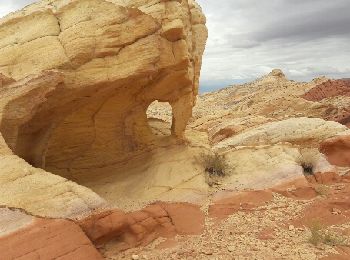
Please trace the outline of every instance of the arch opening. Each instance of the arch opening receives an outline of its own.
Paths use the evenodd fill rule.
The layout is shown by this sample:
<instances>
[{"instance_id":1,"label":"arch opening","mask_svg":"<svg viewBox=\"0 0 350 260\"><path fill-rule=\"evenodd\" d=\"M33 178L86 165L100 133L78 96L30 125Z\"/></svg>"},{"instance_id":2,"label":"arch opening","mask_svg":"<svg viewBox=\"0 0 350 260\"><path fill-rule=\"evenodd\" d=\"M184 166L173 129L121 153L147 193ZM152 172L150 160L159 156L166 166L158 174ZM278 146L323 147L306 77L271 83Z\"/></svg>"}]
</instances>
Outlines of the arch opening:
<instances>
[{"instance_id":1,"label":"arch opening","mask_svg":"<svg viewBox=\"0 0 350 260\"><path fill-rule=\"evenodd\" d=\"M148 124L151 130L153 135L157 138L162 138L171 137L172 135L173 123L174 123L172 109L170 103L166 102L154 101L148 106L147 111L147 118Z\"/></svg>"}]
</instances>

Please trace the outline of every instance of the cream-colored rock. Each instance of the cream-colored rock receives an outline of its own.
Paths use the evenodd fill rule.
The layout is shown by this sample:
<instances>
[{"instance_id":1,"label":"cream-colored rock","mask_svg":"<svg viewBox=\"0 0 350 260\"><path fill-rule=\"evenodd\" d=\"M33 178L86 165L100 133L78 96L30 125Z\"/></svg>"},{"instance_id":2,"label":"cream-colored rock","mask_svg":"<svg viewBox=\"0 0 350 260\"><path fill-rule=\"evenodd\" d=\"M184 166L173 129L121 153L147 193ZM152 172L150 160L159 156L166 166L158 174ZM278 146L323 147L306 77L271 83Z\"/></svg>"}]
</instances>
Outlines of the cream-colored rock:
<instances>
[{"instance_id":1,"label":"cream-colored rock","mask_svg":"<svg viewBox=\"0 0 350 260\"><path fill-rule=\"evenodd\" d=\"M230 189L265 189L291 182L297 179L304 178L304 171L300 161L306 160L313 165L313 171L319 173L336 172L335 167L329 164L324 156L318 152L316 148L302 148L298 145L286 144L276 144L274 145L267 145L233 148L224 152L225 157L229 166L229 176L225 181L224 186ZM305 153L310 154L309 158L305 157Z\"/></svg>"},{"instance_id":2,"label":"cream-colored rock","mask_svg":"<svg viewBox=\"0 0 350 260\"><path fill-rule=\"evenodd\" d=\"M26 214L25 213L18 210L11 210L7 208L0 208L0 237L4 236L19 229L27 226L31 224L34 219L33 217Z\"/></svg>"},{"instance_id":3,"label":"cream-colored rock","mask_svg":"<svg viewBox=\"0 0 350 260\"><path fill-rule=\"evenodd\" d=\"M162 146L171 146L184 139L185 128L191 115L197 93L202 57L207 36L204 17L199 6L191 0L162 1L144 0L133 1L123 0L44 0L33 4L0 20L0 133L0 166L3 170L0 174L1 204L24 209L33 214L58 217L71 217L104 205L104 200L92 191L74 183L99 175L103 180L103 174L117 174L121 164L134 160ZM149 105L156 100L169 103L172 108L172 122L170 137L158 136L153 133L147 119L146 111ZM103 196L103 191L92 185ZM186 177L193 177L192 173Z\"/></svg>"},{"instance_id":4,"label":"cream-colored rock","mask_svg":"<svg viewBox=\"0 0 350 260\"><path fill-rule=\"evenodd\" d=\"M290 118L285 120L281 121L267 123L227 139L226 139L213 147L217 149L222 149L227 147L248 146L271 145L281 143L301 144L303 146L317 147L320 142L328 138L341 134L350 134L350 130L345 126L338 123L316 118Z\"/></svg>"}]
</instances>

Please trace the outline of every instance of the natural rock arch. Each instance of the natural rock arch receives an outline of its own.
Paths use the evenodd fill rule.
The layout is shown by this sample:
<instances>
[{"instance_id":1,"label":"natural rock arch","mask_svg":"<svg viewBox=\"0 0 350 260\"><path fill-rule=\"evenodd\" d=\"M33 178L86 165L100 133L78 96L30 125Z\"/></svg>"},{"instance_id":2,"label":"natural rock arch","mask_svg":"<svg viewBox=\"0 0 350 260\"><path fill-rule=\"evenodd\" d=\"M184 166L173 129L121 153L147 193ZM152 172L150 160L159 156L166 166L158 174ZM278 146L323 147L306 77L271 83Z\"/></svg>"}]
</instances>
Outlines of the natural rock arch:
<instances>
[{"instance_id":1,"label":"natural rock arch","mask_svg":"<svg viewBox=\"0 0 350 260\"><path fill-rule=\"evenodd\" d=\"M44 0L27 7L0 20L0 132L5 142L0 141L0 150L10 154L7 146L17 155L32 165L73 180L72 169L76 172L117 164L157 146L157 143L148 125L146 111L148 106L156 99L171 103L174 118L172 134L176 139L183 139L185 127L191 115L197 93L201 62L207 36L205 18L197 4L191 0L154 1L76 0Z\"/></svg>"},{"instance_id":2,"label":"natural rock arch","mask_svg":"<svg viewBox=\"0 0 350 260\"><path fill-rule=\"evenodd\" d=\"M163 102L155 101L149 105L147 109L147 113L148 123L154 135L159 137L164 136L162 137L167 137L172 136L173 132L173 114L171 104L167 102Z\"/></svg>"}]
</instances>

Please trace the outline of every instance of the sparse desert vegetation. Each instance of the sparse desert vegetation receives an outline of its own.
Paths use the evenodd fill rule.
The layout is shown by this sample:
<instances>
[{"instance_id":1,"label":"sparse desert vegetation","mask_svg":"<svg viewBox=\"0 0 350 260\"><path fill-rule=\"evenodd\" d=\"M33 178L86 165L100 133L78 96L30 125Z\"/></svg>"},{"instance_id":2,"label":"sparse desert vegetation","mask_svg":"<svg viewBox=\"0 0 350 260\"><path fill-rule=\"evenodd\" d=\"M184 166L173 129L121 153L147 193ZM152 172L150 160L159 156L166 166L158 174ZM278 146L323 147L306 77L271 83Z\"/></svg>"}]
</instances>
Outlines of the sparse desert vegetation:
<instances>
[{"instance_id":1,"label":"sparse desert vegetation","mask_svg":"<svg viewBox=\"0 0 350 260\"><path fill-rule=\"evenodd\" d=\"M303 171L305 176L309 176L314 174L315 164L316 166L317 154L316 155L314 151L303 150L302 149L301 154L297 159L297 163L303 168Z\"/></svg>"},{"instance_id":2,"label":"sparse desert vegetation","mask_svg":"<svg viewBox=\"0 0 350 260\"><path fill-rule=\"evenodd\" d=\"M205 171L205 176L207 184L211 187L220 184L220 179L221 179L227 175L229 169L229 165L226 161L225 156L217 153L202 153L200 156L199 160L203 166L203 167Z\"/></svg>"},{"instance_id":3,"label":"sparse desert vegetation","mask_svg":"<svg viewBox=\"0 0 350 260\"><path fill-rule=\"evenodd\" d=\"M325 225L318 219L316 219L311 222L309 229L311 233L310 237L308 241L315 246L317 246L322 243L331 246L347 246L348 242L346 238L340 234L338 234L327 229Z\"/></svg>"}]
</instances>

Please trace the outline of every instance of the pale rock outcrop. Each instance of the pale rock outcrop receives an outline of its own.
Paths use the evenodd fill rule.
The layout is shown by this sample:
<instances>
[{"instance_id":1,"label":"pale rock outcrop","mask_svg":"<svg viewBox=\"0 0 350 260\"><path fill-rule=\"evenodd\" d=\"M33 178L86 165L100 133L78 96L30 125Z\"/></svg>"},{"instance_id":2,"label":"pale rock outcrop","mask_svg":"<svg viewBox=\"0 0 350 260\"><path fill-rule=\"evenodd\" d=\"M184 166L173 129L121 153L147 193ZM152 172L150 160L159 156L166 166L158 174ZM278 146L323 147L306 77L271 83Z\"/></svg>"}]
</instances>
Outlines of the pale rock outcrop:
<instances>
[{"instance_id":1,"label":"pale rock outcrop","mask_svg":"<svg viewBox=\"0 0 350 260\"><path fill-rule=\"evenodd\" d=\"M304 160L308 163L312 164L314 173L322 174L336 171L335 167L330 164L323 155L318 152L317 148L303 148L297 145L285 143L270 145L252 146L232 148L225 151L223 153L229 166L228 176L225 181L224 187L228 189L266 189L304 179L305 172L301 164ZM309 158L305 158L304 153L310 154Z\"/></svg>"},{"instance_id":2,"label":"pale rock outcrop","mask_svg":"<svg viewBox=\"0 0 350 260\"><path fill-rule=\"evenodd\" d=\"M247 146L271 145L275 144L282 143L300 144L303 146L310 146L316 147L321 141L339 134L350 134L350 130L346 127L338 123L316 118L304 118L292 118L281 121L267 123L227 139L214 146L214 148L220 149L228 147Z\"/></svg>"},{"instance_id":3,"label":"pale rock outcrop","mask_svg":"<svg viewBox=\"0 0 350 260\"><path fill-rule=\"evenodd\" d=\"M201 61L207 35L204 16L199 6L192 0L173 1L81 0L44 0L31 5L0 20L0 133L0 165L3 170L0 174L0 184L2 204L25 209L34 214L58 217L71 217L104 205L104 200L90 190L65 179L78 181L76 176L88 172L94 174L96 170L112 167L146 153L164 143L153 134L147 120L146 109L155 100L171 103L172 110L171 145L173 139L182 140L197 95ZM52 175L44 170L52 172L66 178Z\"/></svg>"},{"instance_id":4,"label":"pale rock outcrop","mask_svg":"<svg viewBox=\"0 0 350 260\"><path fill-rule=\"evenodd\" d=\"M312 165L312 169L313 173L321 173L336 172L336 170L318 150L319 144L326 139L341 134L350 135L350 131L344 126L338 123L315 118L292 118L281 121L269 122L256 127L251 128L231 137L227 138L212 147L224 154L230 166L230 179L227 184L229 187L252 188L268 188L303 178L305 173L302 165L305 163Z\"/></svg>"}]
</instances>

